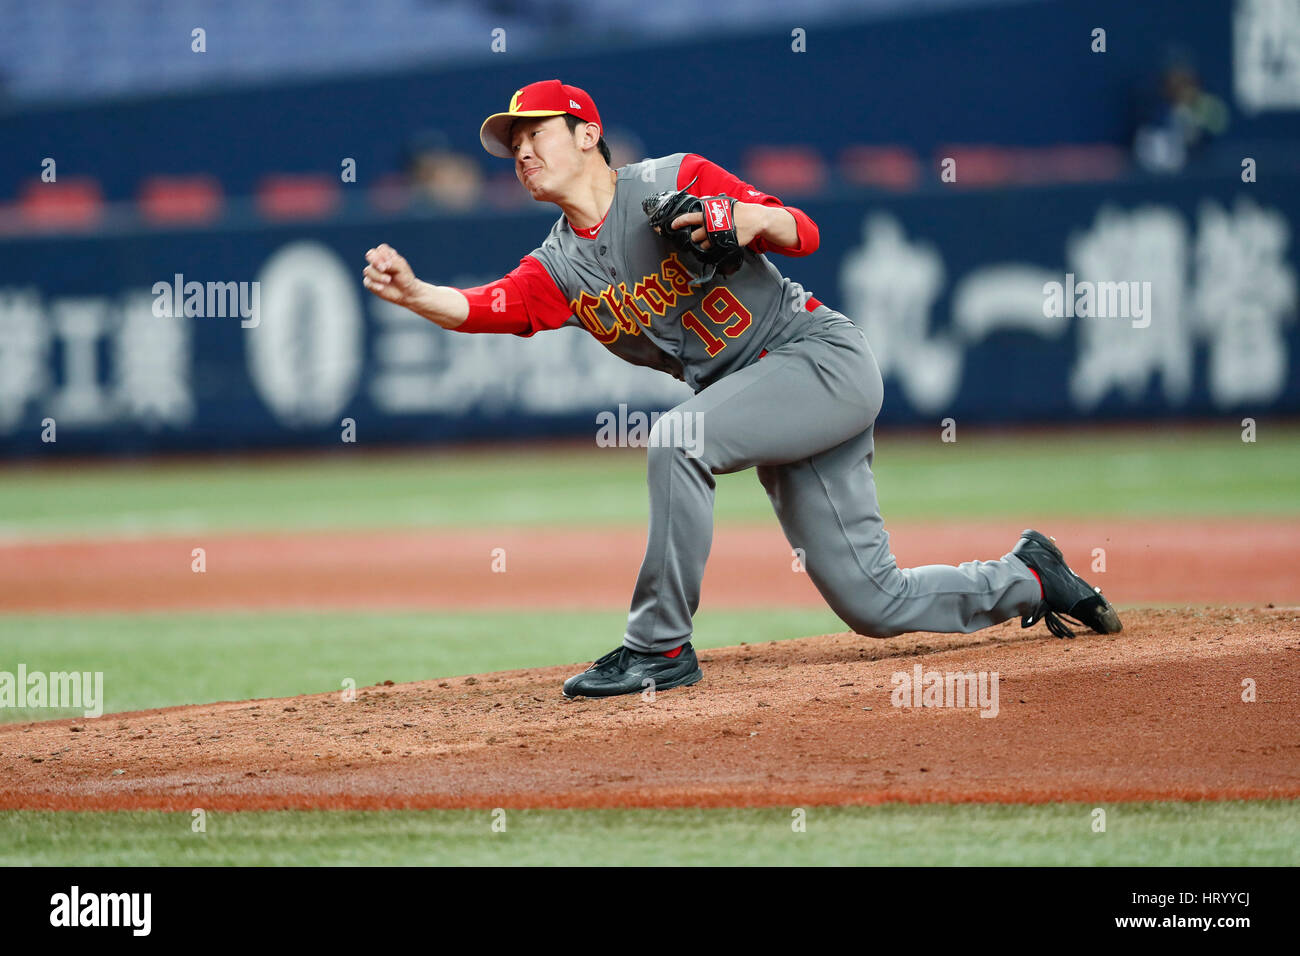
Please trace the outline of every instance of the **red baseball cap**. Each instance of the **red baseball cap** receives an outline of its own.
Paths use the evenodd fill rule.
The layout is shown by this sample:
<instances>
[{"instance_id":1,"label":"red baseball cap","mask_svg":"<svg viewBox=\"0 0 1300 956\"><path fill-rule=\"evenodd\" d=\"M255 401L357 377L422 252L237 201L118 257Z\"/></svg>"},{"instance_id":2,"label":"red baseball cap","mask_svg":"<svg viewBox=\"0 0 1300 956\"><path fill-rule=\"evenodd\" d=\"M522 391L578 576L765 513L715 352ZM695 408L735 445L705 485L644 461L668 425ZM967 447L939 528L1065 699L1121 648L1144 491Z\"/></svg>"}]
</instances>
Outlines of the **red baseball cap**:
<instances>
[{"instance_id":1,"label":"red baseball cap","mask_svg":"<svg viewBox=\"0 0 1300 956\"><path fill-rule=\"evenodd\" d=\"M582 89L564 84L557 78L531 84L515 92L510 101L507 111L489 116L482 125L480 135L481 143L490 154L504 158L513 158L509 137L511 125L515 119L526 117L544 117L570 114L599 126L603 135L603 127L593 99Z\"/></svg>"}]
</instances>

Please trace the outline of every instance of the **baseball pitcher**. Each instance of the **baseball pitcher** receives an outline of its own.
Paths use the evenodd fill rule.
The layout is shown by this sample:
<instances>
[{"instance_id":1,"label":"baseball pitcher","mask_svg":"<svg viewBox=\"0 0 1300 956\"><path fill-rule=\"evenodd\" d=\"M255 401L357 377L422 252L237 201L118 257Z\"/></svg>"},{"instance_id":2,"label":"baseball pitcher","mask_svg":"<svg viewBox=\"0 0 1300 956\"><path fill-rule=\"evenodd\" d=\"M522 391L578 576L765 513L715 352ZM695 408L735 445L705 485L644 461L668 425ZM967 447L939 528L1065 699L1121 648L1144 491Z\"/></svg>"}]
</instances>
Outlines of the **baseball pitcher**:
<instances>
[{"instance_id":1,"label":"baseball pitcher","mask_svg":"<svg viewBox=\"0 0 1300 956\"><path fill-rule=\"evenodd\" d=\"M1052 539L1029 529L1001 560L899 569L879 512L872 470L874 424L882 404L882 378L862 330L780 271L768 255L808 256L818 249L818 228L809 217L696 154L679 153L611 169L596 105L583 90L548 79L514 92L507 111L487 117L479 136L488 153L513 160L516 176L535 200L556 204L561 214L543 242L498 281L469 290L433 285L416 278L405 259L385 243L366 252L365 288L451 331L527 335L564 326L581 326L619 358L675 375L696 393L656 422L647 449L650 502L648 539L621 645L563 683L565 696L601 697L694 684L703 676L690 639L712 536L715 476L755 468L792 548L802 555L805 571L836 614L857 633L883 639L910 631L969 632L1020 616L1025 628L1043 619L1052 635L1073 637L1063 617L1101 633L1119 633L1122 624L1109 602L1070 569Z\"/></svg>"}]
</instances>

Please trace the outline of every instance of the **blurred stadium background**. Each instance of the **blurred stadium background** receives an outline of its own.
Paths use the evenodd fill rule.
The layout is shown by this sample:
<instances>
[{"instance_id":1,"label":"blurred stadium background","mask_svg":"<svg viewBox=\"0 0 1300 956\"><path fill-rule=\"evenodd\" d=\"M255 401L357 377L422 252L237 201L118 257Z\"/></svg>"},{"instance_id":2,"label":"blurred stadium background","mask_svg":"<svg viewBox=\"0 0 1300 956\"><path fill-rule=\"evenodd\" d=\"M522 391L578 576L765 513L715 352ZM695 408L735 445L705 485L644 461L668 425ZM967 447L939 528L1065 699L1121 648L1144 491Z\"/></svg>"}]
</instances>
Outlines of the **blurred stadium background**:
<instances>
[{"instance_id":1,"label":"blurred stadium background","mask_svg":"<svg viewBox=\"0 0 1300 956\"><path fill-rule=\"evenodd\" d=\"M530 339L444 334L366 295L358 282L364 249L388 240L429 280L466 287L501 276L542 239L556 211L530 202L508 166L478 147L478 124L524 83L556 75L593 93L619 163L679 151L696 151L809 212L822 229L820 252L779 266L865 327L888 381L882 424L1039 423L1291 415L1300 410L1295 224L1300 209L1300 5L1295 0L1031 2L814 0L793 13L774 0L583 4L568 0L383 0L359 9L343 2L0 2L0 64L0 455L6 457L338 446L343 418L355 420L358 444L591 435L594 409L669 406L689 394L669 377L614 361L587 335L570 329ZM1065 277L1152 282L1151 324L1044 317L1042 285ZM178 276L201 283L260 283L260 324L248 329L235 318L155 318L151 288ZM955 160L955 182L940 178L945 159Z\"/></svg>"}]
</instances>

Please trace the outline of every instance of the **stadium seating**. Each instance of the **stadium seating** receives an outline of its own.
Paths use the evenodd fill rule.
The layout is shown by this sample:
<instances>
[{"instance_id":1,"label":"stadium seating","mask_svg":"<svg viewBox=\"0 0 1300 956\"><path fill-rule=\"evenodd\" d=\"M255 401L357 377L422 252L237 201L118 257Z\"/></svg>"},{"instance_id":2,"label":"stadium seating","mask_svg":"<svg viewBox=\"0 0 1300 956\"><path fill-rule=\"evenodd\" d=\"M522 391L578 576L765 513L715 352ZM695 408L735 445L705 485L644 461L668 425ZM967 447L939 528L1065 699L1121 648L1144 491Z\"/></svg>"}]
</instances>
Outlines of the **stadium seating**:
<instances>
[{"instance_id":1,"label":"stadium seating","mask_svg":"<svg viewBox=\"0 0 1300 956\"><path fill-rule=\"evenodd\" d=\"M333 212L338 206L342 197L339 180L328 175L306 174L299 175L277 174L268 176L261 182L256 197L256 202L259 213L266 218L273 220L322 218Z\"/></svg>"},{"instance_id":2,"label":"stadium seating","mask_svg":"<svg viewBox=\"0 0 1300 956\"><path fill-rule=\"evenodd\" d=\"M36 230L74 230L91 228L98 224L104 210L104 203L100 186L92 177L66 177L50 183L32 179L22 188L18 203L18 211L21 218L28 226Z\"/></svg>"},{"instance_id":3,"label":"stadium seating","mask_svg":"<svg viewBox=\"0 0 1300 956\"><path fill-rule=\"evenodd\" d=\"M207 223L217 219L223 211L224 199L222 187L215 177L208 175L178 176L149 176L142 184L138 199L140 215L147 221L156 224Z\"/></svg>"}]
</instances>

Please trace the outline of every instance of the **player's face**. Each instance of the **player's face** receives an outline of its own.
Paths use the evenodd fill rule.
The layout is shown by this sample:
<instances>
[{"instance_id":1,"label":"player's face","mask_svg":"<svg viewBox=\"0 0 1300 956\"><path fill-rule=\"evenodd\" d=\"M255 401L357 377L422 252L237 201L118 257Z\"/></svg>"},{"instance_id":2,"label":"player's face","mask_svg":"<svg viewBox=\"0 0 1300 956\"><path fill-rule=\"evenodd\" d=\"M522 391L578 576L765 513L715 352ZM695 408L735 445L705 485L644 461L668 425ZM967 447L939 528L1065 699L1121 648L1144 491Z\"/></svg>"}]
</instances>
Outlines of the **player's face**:
<instances>
[{"instance_id":1,"label":"player's face","mask_svg":"<svg viewBox=\"0 0 1300 956\"><path fill-rule=\"evenodd\" d=\"M575 135L570 132L563 115L537 120L523 120L515 122L511 134L511 142L517 177L536 201L554 201L564 196L582 172L583 155L576 145Z\"/></svg>"}]
</instances>

